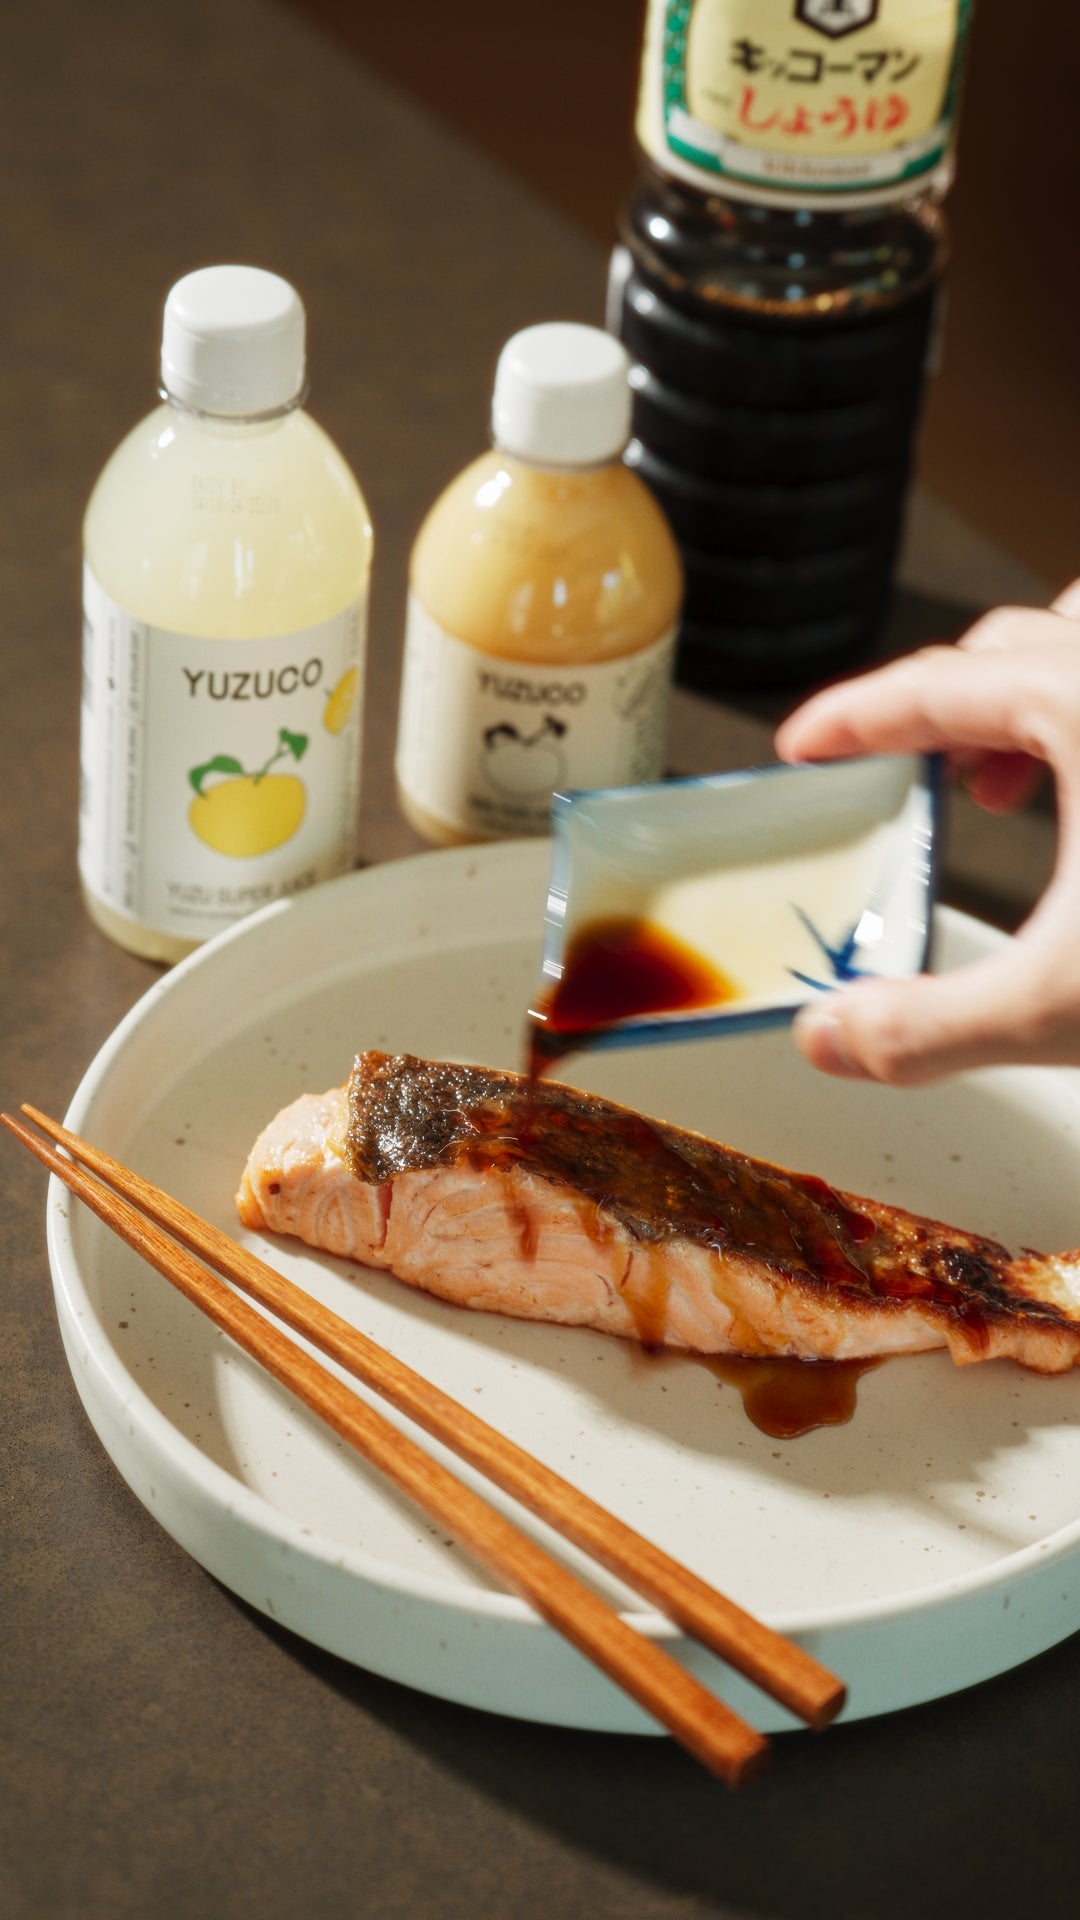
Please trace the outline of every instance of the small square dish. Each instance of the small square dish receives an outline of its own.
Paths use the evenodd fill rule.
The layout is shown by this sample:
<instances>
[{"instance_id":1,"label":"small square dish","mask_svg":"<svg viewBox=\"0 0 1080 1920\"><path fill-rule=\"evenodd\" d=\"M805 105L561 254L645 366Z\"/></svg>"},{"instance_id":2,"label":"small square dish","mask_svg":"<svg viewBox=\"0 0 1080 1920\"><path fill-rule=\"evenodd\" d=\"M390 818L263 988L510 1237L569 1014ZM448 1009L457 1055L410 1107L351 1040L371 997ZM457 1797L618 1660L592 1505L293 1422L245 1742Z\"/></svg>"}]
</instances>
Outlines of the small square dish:
<instances>
[{"instance_id":1,"label":"small square dish","mask_svg":"<svg viewBox=\"0 0 1080 1920\"><path fill-rule=\"evenodd\" d=\"M940 792L939 770L934 756L875 756L794 766L775 764L702 778L556 795L541 982L532 1017L539 1057L558 1057L583 1047L621 1046L784 1024L808 1000L863 975L901 977L928 966Z\"/></svg>"}]
</instances>

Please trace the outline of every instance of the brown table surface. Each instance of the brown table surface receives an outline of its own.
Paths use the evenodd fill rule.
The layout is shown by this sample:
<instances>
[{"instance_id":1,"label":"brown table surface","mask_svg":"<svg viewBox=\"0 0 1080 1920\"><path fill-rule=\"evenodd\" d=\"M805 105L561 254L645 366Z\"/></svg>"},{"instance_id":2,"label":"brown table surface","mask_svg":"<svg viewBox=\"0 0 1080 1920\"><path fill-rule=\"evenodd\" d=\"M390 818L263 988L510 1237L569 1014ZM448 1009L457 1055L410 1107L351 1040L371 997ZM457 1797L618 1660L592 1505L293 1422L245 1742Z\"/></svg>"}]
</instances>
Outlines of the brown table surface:
<instances>
[{"instance_id":1,"label":"brown table surface","mask_svg":"<svg viewBox=\"0 0 1080 1920\"><path fill-rule=\"evenodd\" d=\"M50 1295L40 1174L12 1143L0 1147L3 1233L0 1544L0 1909L5 1915L136 1916L529 1916L891 1916L1075 1912L1080 1638L968 1693L882 1720L778 1739L770 1770L742 1796L729 1796L671 1743L539 1728L457 1708L351 1668L290 1636L231 1597L169 1539L121 1482L86 1421L62 1356ZM407 547L429 500L483 441L489 378L502 339L536 317L600 317L604 263L594 248L506 177L282 11L248 0L149 7L138 0L43 0L6 9L0 27L4 181L0 376L3 950L2 1100L61 1112L95 1051L156 974L100 937L81 910L74 869L80 513L96 473L121 433L153 404L161 299L172 280L198 265L236 257L280 269L303 290L310 321L311 407L363 477L377 528L363 846L366 861L410 854L418 845L394 812L389 773ZM768 750L767 702L735 709L682 694L677 700L672 762L686 771L744 763ZM900 647L960 625L959 609L900 595L887 642ZM994 856L953 875L954 893L993 892ZM1016 917L1024 899L1000 897L1000 918ZM1024 878L1036 886L1045 834Z\"/></svg>"}]
</instances>

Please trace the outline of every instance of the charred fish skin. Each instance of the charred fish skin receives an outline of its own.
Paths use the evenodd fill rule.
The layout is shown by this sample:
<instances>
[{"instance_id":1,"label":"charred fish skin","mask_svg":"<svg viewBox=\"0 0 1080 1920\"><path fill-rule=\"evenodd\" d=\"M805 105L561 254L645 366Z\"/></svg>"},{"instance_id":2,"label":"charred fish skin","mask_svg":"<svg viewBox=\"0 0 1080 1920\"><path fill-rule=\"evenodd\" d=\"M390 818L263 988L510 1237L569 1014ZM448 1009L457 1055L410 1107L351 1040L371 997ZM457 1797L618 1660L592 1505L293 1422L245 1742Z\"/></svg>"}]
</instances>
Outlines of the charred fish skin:
<instances>
[{"instance_id":1,"label":"charred fish skin","mask_svg":"<svg viewBox=\"0 0 1080 1920\"><path fill-rule=\"evenodd\" d=\"M512 1077L481 1069L401 1055L367 1052L356 1057L348 1085L349 1117L345 1154L358 1178L380 1185L409 1170L453 1164L483 1130L493 1132L504 1115L507 1140L513 1132L508 1093L500 1100L501 1085Z\"/></svg>"},{"instance_id":2,"label":"charred fish skin","mask_svg":"<svg viewBox=\"0 0 1080 1920\"><path fill-rule=\"evenodd\" d=\"M808 1288L830 1288L899 1312L917 1302L956 1314L977 1341L987 1319L1022 1315L1049 1328L1071 1324L1060 1307L1009 1290L1009 1250L994 1241L833 1189L816 1176L798 1174L600 1098L548 1080L534 1085L510 1072L370 1052L357 1055L350 1078L346 1158L360 1179L381 1185L408 1171L461 1166L519 1171L576 1190L603 1209L644 1246L682 1236L714 1250L755 1260L786 1282Z\"/></svg>"},{"instance_id":3,"label":"charred fish skin","mask_svg":"<svg viewBox=\"0 0 1080 1920\"><path fill-rule=\"evenodd\" d=\"M350 1119L345 1152L359 1178L380 1183L411 1170L467 1164L519 1169L575 1188L603 1206L642 1242L660 1241L678 1233L716 1244L739 1243L735 1226L763 1251L778 1226L766 1197L766 1183L777 1174L791 1211L782 1221L791 1264L798 1264L793 1215L801 1206L814 1221L831 1210L839 1224L848 1214L839 1197L819 1181L813 1201L782 1171L598 1097L549 1081L532 1084L510 1072L368 1052L357 1056L349 1084ZM762 1222L756 1235L749 1229L757 1217Z\"/></svg>"}]
</instances>

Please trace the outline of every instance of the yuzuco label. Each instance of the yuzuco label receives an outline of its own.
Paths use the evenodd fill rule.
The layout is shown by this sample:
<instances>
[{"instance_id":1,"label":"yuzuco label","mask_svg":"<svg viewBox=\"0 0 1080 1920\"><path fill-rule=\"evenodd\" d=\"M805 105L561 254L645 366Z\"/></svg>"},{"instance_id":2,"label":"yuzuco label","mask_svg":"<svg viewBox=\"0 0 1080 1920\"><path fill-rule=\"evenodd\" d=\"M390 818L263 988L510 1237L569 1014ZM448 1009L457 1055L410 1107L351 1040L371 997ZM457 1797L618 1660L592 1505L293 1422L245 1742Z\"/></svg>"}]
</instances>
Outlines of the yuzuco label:
<instances>
[{"instance_id":1,"label":"yuzuco label","mask_svg":"<svg viewBox=\"0 0 1080 1920\"><path fill-rule=\"evenodd\" d=\"M408 610L396 766L398 782L409 799L445 826L479 837L509 837L549 832L552 792L574 787L630 784L658 779L663 771L675 632L632 654L604 664L535 665L482 653L448 634L411 595Z\"/></svg>"},{"instance_id":2,"label":"yuzuco label","mask_svg":"<svg viewBox=\"0 0 1080 1920\"><path fill-rule=\"evenodd\" d=\"M640 142L660 166L690 181L777 199L871 202L914 191L945 159L957 106L963 45L974 0L652 0L647 21L637 128Z\"/></svg>"},{"instance_id":3,"label":"yuzuco label","mask_svg":"<svg viewBox=\"0 0 1080 1920\"><path fill-rule=\"evenodd\" d=\"M137 924L186 939L203 940L262 905L347 870L355 862L365 621L363 602L306 631L259 640L206 640L150 626L114 604L85 566L79 866L86 889L106 906Z\"/></svg>"}]
</instances>

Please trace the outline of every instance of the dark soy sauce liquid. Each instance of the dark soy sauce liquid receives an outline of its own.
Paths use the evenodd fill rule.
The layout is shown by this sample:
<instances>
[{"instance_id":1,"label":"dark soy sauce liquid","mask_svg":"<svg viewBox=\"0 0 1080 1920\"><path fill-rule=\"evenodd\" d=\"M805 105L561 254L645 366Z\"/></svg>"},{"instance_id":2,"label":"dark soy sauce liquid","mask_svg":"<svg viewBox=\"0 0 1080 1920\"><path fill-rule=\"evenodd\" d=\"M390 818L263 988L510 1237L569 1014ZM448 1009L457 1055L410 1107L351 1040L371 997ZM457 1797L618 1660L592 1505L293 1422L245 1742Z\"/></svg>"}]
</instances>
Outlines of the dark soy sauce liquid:
<instances>
[{"instance_id":1,"label":"dark soy sauce liquid","mask_svg":"<svg viewBox=\"0 0 1080 1920\"><path fill-rule=\"evenodd\" d=\"M761 1432L779 1439L793 1439L820 1427L847 1423L854 1416L859 1378L882 1363L876 1358L854 1361L803 1361L795 1359L760 1359L709 1355L695 1357L721 1381L739 1390L747 1417Z\"/></svg>"},{"instance_id":2,"label":"dark soy sauce liquid","mask_svg":"<svg viewBox=\"0 0 1080 1920\"><path fill-rule=\"evenodd\" d=\"M550 993L529 1011L526 1039L527 1097L521 1137L528 1139L536 1082L556 1063L613 1021L644 1015L716 1006L738 998L739 989L705 958L655 925L630 918L610 918L587 925L568 945L562 975ZM858 1380L879 1361L831 1362L678 1354L708 1368L717 1379L738 1389L749 1421L772 1438L791 1439L823 1426L847 1423L854 1415ZM662 1347L663 1299L628 1301L644 1350L658 1357L677 1357ZM859 1217L844 1213L852 1239L863 1239ZM830 1235L822 1234L820 1256L835 1249ZM659 1137L654 1137L658 1156L667 1151ZM642 1133L652 1135L650 1123L641 1119ZM822 1182L821 1194L836 1202ZM865 1221L866 1233L873 1234L873 1222Z\"/></svg>"},{"instance_id":3,"label":"dark soy sauce liquid","mask_svg":"<svg viewBox=\"0 0 1080 1920\"><path fill-rule=\"evenodd\" d=\"M609 1024L636 1016L694 1010L724 1004L738 997L738 990L728 977L693 949L653 924L632 918L614 917L586 925L568 945L561 977L548 995L530 1012L527 1036L527 1071L533 1084L553 1064Z\"/></svg>"},{"instance_id":4,"label":"dark soy sauce liquid","mask_svg":"<svg viewBox=\"0 0 1080 1920\"><path fill-rule=\"evenodd\" d=\"M854 1416L859 1378L882 1363L878 1357L846 1361L805 1361L794 1358L692 1353L664 1347L662 1339L668 1289L661 1258L656 1258L654 1280L636 1295L624 1294L648 1363L692 1362L706 1369L722 1384L732 1386L739 1392L746 1416L756 1428L773 1438L793 1439L821 1427L845 1424Z\"/></svg>"}]
</instances>

